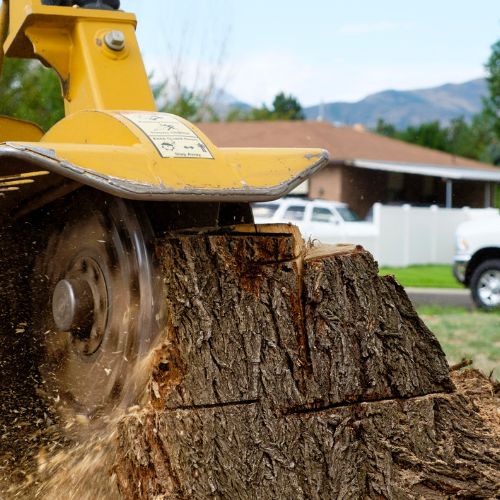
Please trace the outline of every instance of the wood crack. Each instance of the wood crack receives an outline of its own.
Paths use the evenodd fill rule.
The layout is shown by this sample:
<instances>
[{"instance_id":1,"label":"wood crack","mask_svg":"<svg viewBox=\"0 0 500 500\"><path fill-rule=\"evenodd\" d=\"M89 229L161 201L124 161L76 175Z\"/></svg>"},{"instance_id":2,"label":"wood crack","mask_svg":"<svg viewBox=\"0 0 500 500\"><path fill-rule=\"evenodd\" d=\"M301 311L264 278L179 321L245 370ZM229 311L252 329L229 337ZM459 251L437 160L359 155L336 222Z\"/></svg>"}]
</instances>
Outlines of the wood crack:
<instances>
[{"instance_id":1,"label":"wood crack","mask_svg":"<svg viewBox=\"0 0 500 500\"><path fill-rule=\"evenodd\" d=\"M344 409L357 407L363 405L369 405L388 402L401 402L425 400L429 398L451 394L454 394L451 392L435 392L419 396L403 397L389 397L370 400L360 398L351 402L343 402L335 404L316 406L313 404L286 410L282 412L282 416L310 414L319 413L336 409Z\"/></svg>"},{"instance_id":2,"label":"wood crack","mask_svg":"<svg viewBox=\"0 0 500 500\"><path fill-rule=\"evenodd\" d=\"M259 399L252 399L250 400L233 401L227 402L222 402L210 404L188 405L180 406L173 408L165 408L164 412L171 412L188 410L188 411L192 410L194 411L199 410L219 408L223 408L233 406L238 406L253 405L259 403Z\"/></svg>"}]
</instances>

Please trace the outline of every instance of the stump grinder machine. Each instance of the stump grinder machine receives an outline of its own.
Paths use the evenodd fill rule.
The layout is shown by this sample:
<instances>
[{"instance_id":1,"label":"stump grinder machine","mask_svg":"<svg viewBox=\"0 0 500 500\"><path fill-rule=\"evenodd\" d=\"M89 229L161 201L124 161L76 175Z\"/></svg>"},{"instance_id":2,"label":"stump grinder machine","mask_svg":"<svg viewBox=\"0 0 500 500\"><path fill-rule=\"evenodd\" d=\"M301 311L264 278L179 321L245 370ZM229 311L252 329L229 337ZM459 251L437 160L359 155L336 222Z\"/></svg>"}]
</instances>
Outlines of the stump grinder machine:
<instances>
[{"instance_id":1,"label":"stump grinder machine","mask_svg":"<svg viewBox=\"0 0 500 500\"><path fill-rule=\"evenodd\" d=\"M165 296L152 241L173 231L201 228L212 231L242 223L253 224L250 202L275 199L286 194L327 162L327 153L319 149L245 149L216 147L198 128L182 118L157 111L135 35L136 17L120 10L120 0L3 0L1 15L1 63L4 57L36 59L55 70L60 79L66 116L45 133L35 124L0 116L0 216L3 226L25 220L34 232L43 233L29 267L30 297L33 333L43 346L39 368L46 393L67 412L97 421L115 407L135 404L138 384L133 368L150 352L158 333L167 321L162 311ZM33 237L25 234L27 249Z\"/></svg>"}]
</instances>

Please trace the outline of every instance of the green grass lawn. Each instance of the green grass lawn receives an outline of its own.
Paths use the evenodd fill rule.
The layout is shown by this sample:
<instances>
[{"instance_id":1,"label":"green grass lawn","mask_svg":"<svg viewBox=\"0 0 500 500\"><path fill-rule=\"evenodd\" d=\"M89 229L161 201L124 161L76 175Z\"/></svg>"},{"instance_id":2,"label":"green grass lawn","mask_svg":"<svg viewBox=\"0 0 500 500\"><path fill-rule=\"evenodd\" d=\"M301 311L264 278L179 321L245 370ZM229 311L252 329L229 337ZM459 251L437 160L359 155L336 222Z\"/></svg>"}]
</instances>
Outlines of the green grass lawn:
<instances>
[{"instance_id":1,"label":"green grass lawn","mask_svg":"<svg viewBox=\"0 0 500 500\"><path fill-rule=\"evenodd\" d=\"M383 267L379 270L381 275L395 275L396 279L405 287L418 287L441 288L462 288L462 285L457 282L453 276L451 265L415 265L404 268L395 268Z\"/></svg>"},{"instance_id":2,"label":"green grass lawn","mask_svg":"<svg viewBox=\"0 0 500 500\"><path fill-rule=\"evenodd\" d=\"M459 362L464 358L473 360L473 366L479 369L488 375L493 371L495 377L500 379L500 311L494 312L471 311L461 308L434 306L422 306L417 308L419 314L430 330L435 334L447 356L449 363L453 364Z\"/></svg>"}]
</instances>

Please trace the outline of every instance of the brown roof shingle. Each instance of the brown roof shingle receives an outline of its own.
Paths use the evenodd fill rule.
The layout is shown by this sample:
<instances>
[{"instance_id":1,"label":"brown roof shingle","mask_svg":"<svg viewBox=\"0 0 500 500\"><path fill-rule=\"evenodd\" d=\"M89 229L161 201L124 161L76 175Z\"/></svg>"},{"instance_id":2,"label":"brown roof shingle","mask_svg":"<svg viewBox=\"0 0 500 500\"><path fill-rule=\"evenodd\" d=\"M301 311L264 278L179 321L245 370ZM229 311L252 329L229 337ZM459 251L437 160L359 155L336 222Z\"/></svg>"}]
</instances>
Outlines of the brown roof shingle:
<instances>
[{"instance_id":1,"label":"brown roof shingle","mask_svg":"<svg viewBox=\"0 0 500 500\"><path fill-rule=\"evenodd\" d=\"M349 127L338 127L326 122L302 121L273 121L267 122L259 121L255 122L206 123L198 124L199 128L218 146L223 147L317 147L327 149L330 153L332 161L342 161L359 159L381 161L436 165L458 168L471 168L499 172L498 168L488 164L411 144L382 136L366 131L362 131Z\"/></svg>"}]
</instances>

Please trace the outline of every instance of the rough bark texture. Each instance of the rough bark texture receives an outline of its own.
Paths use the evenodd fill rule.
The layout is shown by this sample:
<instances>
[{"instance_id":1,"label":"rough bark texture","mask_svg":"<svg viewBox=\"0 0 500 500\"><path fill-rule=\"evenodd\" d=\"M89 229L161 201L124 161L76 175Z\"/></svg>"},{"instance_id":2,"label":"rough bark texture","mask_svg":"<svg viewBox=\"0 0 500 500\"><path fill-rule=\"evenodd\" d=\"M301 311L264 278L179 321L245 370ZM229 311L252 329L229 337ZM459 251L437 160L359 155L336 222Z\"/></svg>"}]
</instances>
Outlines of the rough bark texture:
<instances>
[{"instance_id":1,"label":"rough bark texture","mask_svg":"<svg viewBox=\"0 0 500 500\"><path fill-rule=\"evenodd\" d=\"M165 240L158 246L168 295L169 326L155 360L150 387L151 405L121 421L118 431L120 443L116 469L119 485L124 498L243 498L447 498L451 496L494 497L498 492L500 452L496 439L472 403L454 391L445 357L435 337L419 319L403 289L390 277L380 278L372 257L361 248L337 247L322 255L314 252L304 258L292 235L187 236Z\"/></svg>"}]
</instances>

